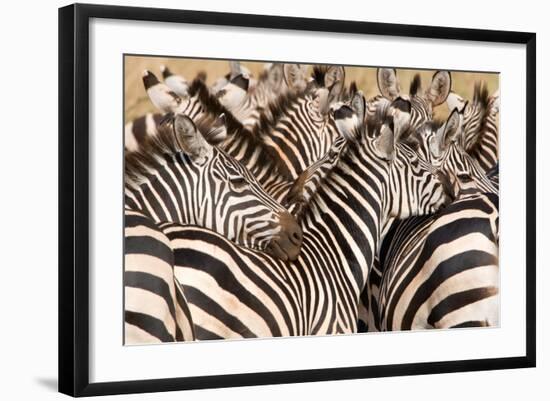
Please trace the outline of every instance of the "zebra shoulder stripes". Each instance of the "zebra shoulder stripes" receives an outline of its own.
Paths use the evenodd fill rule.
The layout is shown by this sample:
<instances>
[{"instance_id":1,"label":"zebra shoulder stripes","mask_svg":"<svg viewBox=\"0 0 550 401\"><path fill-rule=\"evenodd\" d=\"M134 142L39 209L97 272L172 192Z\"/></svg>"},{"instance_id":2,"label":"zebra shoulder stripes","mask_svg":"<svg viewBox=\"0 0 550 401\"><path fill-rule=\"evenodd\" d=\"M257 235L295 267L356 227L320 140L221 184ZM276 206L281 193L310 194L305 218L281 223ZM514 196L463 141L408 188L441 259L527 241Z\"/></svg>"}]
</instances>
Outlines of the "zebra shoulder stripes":
<instances>
[{"instance_id":1,"label":"zebra shoulder stripes","mask_svg":"<svg viewBox=\"0 0 550 401\"><path fill-rule=\"evenodd\" d=\"M499 275L497 242L498 210L494 195L481 193L475 194L470 193L459 198L434 218L424 220L412 219L397 226L395 237L385 255L379 299L380 326L382 330L406 330L424 328L440 328L486 326L495 326L499 324Z\"/></svg>"},{"instance_id":2,"label":"zebra shoulder stripes","mask_svg":"<svg viewBox=\"0 0 550 401\"><path fill-rule=\"evenodd\" d=\"M128 207L142 212L157 222L168 221L190 224L198 224L212 229L241 244L264 250L277 257L285 259L295 259L300 250L301 231L294 218L264 190L248 170L233 158L206 141L202 133L212 131L212 120L197 120L198 127L188 116L176 114L172 120L162 125L158 135L147 139L139 151L125 153L125 196Z\"/></svg>"},{"instance_id":3,"label":"zebra shoulder stripes","mask_svg":"<svg viewBox=\"0 0 550 401\"><path fill-rule=\"evenodd\" d=\"M350 130L348 124L339 125L348 141L336 165L324 179L302 216L304 235L302 250L296 262L284 263L261 252L243 248L211 231L202 228L165 223L161 225L174 247L176 277L182 285L191 310L197 338L202 339L241 337L342 333L355 332L357 325L357 302L380 239L380 225L393 214L399 217L434 212L447 201L443 184L430 166L406 144L394 141L394 134L386 123L378 136L372 139L363 132L362 121ZM410 163L416 154L418 163Z\"/></svg>"},{"instance_id":4,"label":"zebra shoulder stripes","mask_svg":"<svg viewBox=\"0 0 550 401\"><path fill-rule=\"evenodd\" d=\"M174 272L174 257L172 248L169 240L151 219L141 213L125 208L125 233L124 304L125 314L124 341L126 345L158 342L191 341L195 339L193 324L188 305L180 285L175 279Z\"/></svg>"}]
</instances>

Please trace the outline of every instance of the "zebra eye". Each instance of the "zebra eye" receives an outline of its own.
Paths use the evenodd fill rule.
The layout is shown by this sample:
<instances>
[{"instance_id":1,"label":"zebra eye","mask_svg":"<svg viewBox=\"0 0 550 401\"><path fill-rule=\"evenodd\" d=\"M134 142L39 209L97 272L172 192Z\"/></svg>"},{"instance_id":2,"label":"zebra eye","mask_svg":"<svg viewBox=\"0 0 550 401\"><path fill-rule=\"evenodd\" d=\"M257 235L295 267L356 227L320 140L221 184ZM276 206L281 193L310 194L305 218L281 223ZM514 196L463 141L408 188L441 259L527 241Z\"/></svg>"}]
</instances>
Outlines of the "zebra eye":
<instances>
[{"instance_id":1,"label":"zebra eye","mask_svg":"<svg viewBox=\"0 0 550 401\"><path fill-rule=\"evenodd\" d=\"M241 177L231 177L229 180L229 181L234 189L239 190L246 188L248 185L248 183L245 178Z\"/></svg>"},{"instance_id":2,"label":"zebra eye","mask_svg":"<svg viewBox=\"0 0 550 401\"><path fill-rule=\"evenodd\" d=\"M467 181L471 181L472 179L471 175L467 172L462 172L457 174L457 178L462 181L467 182Z\"/></svg>"}]
</instances>

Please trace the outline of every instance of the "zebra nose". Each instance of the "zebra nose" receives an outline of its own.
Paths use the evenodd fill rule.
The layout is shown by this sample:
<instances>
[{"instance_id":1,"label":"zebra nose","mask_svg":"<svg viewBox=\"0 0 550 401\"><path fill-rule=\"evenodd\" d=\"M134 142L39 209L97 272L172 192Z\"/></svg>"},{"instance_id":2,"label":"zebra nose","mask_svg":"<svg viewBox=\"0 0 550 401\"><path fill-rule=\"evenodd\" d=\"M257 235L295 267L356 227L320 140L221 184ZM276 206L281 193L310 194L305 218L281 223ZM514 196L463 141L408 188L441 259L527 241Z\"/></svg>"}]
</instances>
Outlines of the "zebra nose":
<instances>
[{"instance_id":1,"label":"zebra nose","mask_svg":"<svg viewBox=\"0 0 550 401\"><path fill-rule=\"evenodd\" d=\"M283 260L293 261L296 260L300 252L302 243L302 231L300 226L295 219L289 212L285 211L279 215L279 222L281 230L278 236L272 239L266 250L273 256L277 257Z\"/></svg>"}]
</instances>

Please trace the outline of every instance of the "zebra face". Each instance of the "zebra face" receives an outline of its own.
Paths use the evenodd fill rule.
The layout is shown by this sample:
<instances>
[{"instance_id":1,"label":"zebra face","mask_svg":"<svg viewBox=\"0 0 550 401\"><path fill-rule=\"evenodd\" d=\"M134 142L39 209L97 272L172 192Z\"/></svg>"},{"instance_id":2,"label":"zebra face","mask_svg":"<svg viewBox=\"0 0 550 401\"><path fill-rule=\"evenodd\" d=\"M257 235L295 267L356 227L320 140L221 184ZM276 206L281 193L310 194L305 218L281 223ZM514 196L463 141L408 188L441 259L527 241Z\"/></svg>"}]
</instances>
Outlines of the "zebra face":
<instances>
[{"instance_id":1,"label":"zebra face","mask_svg":"<svg viewBox=\"0 0 550 401\"><path fill-rule=\"evenodd\" d=\"M237 161L219 149L207 142L203 133L211 131L212 121L204 117L195 122L187 116L178 114L161 125L158 135L147 140L139 151L128 153L125 159L126 202L132 208L143 211L157 222L164 221L198 225L214 230L241 245L265 251L275 257L285 260L295 260L300 252L302 237L301 228L293 217L265 191L247 169Z\"/></svg>"},{"instance_id":2,"label":"zebra face","mask_svg":"<svg viewBox=\"0 0 550 401\"><path fill-rule=\"evenodd\" d=\"M457 198L460 194L471 192L474 187L483 192L497 193L497 190L493 183L488 179L484 171L479 165L476 160L467 153L464 147L464 135L463 118L462 113L455 108L445 123L439 126L435 123L431 124L426 124L419 130L419 134L423 142L428 144L428 151L431 162L451 183L453 187L453 195Z\"/></svg>"},{"instance_id":3,"label":"zebra face","mask_svg":"<svg viewBox=\"0 0 550 401\"><path fill-rule=\"evenodd\" d=\"M216 209L216 218L219 222L218 226L224 227L222 234L241 245L262 250L273 256L283 260L295 260L299 254L302 241L302 231L294 217L268 194L264 190L253 175L240 163L219 149L215 148L209 173L204 175L209 180L208 185L213 193L213 198L218 201L213 205Z\"/></svg>"}]
</instances>

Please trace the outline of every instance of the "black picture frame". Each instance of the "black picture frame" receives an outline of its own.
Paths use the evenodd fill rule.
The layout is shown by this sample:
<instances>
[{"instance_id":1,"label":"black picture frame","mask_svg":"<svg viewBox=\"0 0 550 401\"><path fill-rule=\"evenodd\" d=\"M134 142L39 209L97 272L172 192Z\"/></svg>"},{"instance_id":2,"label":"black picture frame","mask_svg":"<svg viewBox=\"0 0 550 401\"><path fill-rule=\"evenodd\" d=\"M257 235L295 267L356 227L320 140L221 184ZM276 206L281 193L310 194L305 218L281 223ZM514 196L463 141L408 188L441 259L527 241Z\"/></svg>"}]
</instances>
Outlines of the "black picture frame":
<instances>
[{"instance_id":1,"label":"black picture frame","mask_svg":"<svg viewBox=\"0 0 550 401\"><path fill-rule=\"evenodd\" d=\"M59 8L59 343L59 391L72 396L82 396L226 387L394 376L534 367L536 363L536 252L536 185L535 181L536 165L536 37L535 33L500 31L348 21L164 9L77 4ZM518 357L339 368L256 373L114 382L89 383L89 221L89 92L89 23L91 18L188 23L210 25L344 33L493 42L523 44L526 48L526 152L526 203L527 207L526 224L526 355Z\"/></svg>"}]
</instances>

